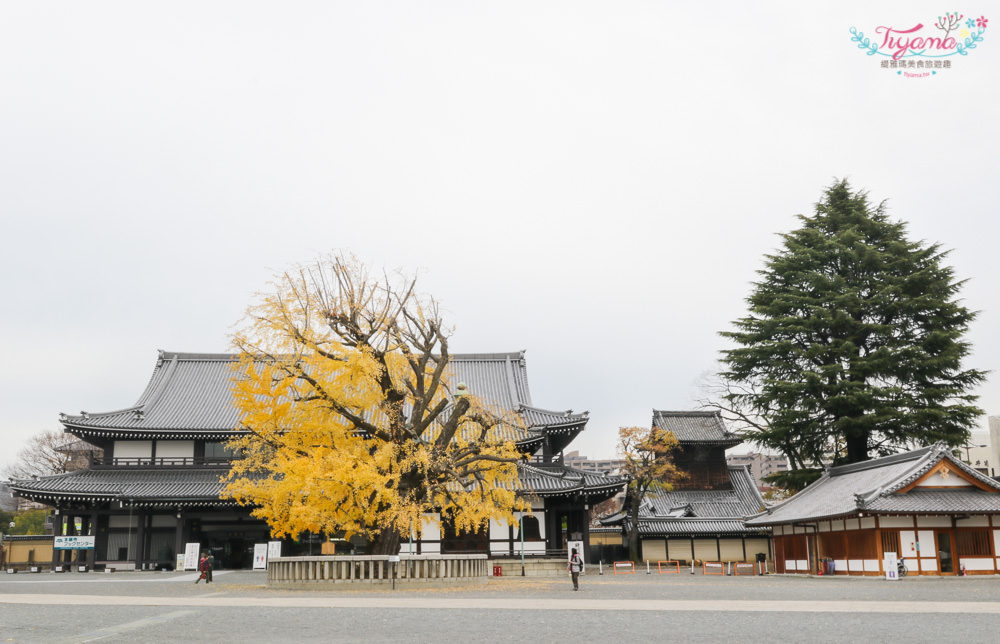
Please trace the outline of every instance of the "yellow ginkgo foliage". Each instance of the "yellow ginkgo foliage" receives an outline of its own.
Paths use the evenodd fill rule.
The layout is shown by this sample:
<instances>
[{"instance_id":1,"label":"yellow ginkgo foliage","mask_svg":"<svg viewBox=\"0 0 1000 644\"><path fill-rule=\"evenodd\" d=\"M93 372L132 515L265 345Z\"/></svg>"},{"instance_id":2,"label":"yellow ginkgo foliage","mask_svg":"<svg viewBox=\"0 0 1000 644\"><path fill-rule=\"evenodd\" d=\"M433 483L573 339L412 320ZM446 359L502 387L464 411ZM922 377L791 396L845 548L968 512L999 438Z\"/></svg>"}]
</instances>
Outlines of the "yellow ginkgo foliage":
<instances>
[{"instance_id":1,"label":"yellow ginkgo foliage","mask_svg":"<svg viewBox=\"0 0 1000 644\"><path fill-rule=\"evenodd\" d=\"M227 478L225 494L255 508L254 515L267 521L274 536L295 535L304 531L364 535L371 541L373 554L397 554L402 534L420 530L429 513L447 515L459 531L477 531L490 519L511 520L520 508L516 462L522 457L512 442L501 440L506 426L521 420L458 390L449 373L449 329L444 326L435 301L416 295L414 277L372 279L356 259L335 255L281 275L249 311L233 342L240 355L233 377L234 402L241 414L241 423L229 446L240 454Z\"/></svg>"},{"instance_id":2,"label":"yellow ginkgo foliage","mask_svg":"<svg viewBox=\"0 0 1000 644\"><path fill-rule=\"evenodd\" d=\"M618 451L623 461L621 471L628 476L629 482L626 491L626 503L623 509L628 516L629 526L627 537L627 546L632 560L639 563L639 513L642 502L648 493L655 490L669 491L673 489L673 484L686 478L687 474L677 469L673 460L674 451L679 449L679 442L673 432L655 428L633 427L619 427Z\"/></svg>"}]
</instances>

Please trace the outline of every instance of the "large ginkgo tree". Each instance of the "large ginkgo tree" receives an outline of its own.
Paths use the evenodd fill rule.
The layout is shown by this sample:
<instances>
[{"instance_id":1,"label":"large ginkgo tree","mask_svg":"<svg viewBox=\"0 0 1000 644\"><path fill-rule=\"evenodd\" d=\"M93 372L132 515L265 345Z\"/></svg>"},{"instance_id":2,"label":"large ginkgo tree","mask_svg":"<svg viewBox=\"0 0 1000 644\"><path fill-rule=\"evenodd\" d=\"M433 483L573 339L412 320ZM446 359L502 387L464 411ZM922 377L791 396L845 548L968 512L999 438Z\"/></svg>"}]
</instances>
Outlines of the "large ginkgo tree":
<instances>
[{"instance_id":1,"label":"large ginkgo tree","mask_svg":"<svg viewBox=\"0 0 1000 644\"><path fill-rule=\"evenodd\" d=\"M242 420L229 446L240 455L228 477L226 494L255 508L254 515L267 521L275 536L317 533L366 536L373 554L396 554L403 535L419 534L427 521L448 520L458 532L476 532L490 520L512 520L520 507L516 462L521 458L508 431L521 421L466 393L450 371L449 332L433 299L417 294L415 277L382 275L373 278L356 259L338 254L281 274L251 308L233 340L240 357L234 372L233 395Z\"/></svg>"}]
</instances>

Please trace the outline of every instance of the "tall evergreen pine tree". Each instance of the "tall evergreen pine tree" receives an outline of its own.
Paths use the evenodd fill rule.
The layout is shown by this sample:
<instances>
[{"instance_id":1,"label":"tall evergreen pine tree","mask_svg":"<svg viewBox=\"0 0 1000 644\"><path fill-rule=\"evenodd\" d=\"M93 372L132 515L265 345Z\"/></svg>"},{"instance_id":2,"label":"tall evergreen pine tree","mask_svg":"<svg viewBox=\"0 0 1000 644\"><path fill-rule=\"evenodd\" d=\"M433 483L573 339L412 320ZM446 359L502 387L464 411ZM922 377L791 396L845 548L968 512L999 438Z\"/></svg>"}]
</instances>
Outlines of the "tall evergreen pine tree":
<instances>
[{"instance_id":1,"label":"tall evergreen pine tree","mask_svg":"<svg viewBox=\"0 0 1000 644\"><path fill-rule=\"evenodd\" d=\"M985 378L985 372L961 367L971 347L963 337L975 315L956 298L964 281L956 281L939 245L908 241L904 224L887 220L883 203L873 208L862 191L854 193L843 179L827 189L813 216L799 216L802 227L784 235L782 248L769 256L748 300L749 315L734 322L737 330L723 333L740 347L722 351L728 404L762 420L747 437L759 445L780 450L790 458L793 469L818 465L824 452L833 449L837 462L853 463L908 447L942 441L955 447L964 444L980 411L970 389Z\"/></svg>"}]
</instances>

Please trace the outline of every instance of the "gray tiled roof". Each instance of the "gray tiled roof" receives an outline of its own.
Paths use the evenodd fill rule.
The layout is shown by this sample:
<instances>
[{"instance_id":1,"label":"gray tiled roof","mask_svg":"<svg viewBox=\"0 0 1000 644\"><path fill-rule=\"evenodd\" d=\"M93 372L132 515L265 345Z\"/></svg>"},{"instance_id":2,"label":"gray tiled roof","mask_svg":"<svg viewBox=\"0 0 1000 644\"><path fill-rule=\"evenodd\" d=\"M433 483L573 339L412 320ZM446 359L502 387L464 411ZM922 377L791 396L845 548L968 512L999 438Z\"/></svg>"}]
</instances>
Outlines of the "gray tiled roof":
<instances>
[{"instance_id":1,"label":"gray tiled roof","mask_svg":"<svg viewBox=\"0 0 1000 644\"><path fill-rule=\"evenodd\" d=\"M816 481L791 498L770 508L768 512L748 520L748 525L770 525L851 515L862 510L866 512L1000 512L1000 484L955 458L946 446L939 444L934 446L845 466L831 468ZM897 492L922 476L943 460L948 460L952 467L998 492L991 492L969 487L953 490L914 489L904 493Z\"/></svg>"},{"instance_id":2,"label":"gray tiled roof","mask_svg":"<svg viewBox=\"0 0 1000 644\"><path fill-rule=\"evenodd\" d=\"M741 519L682 518L664 518L645 521L640 520L639 533L644 536L671 535L689 535L694 536L703 535L708 536L762 534L766 534L768 530L757 528L748 528Z\"/></svg>"},{"instance_id":3,"label":"gray tiled roof","mask_svg":"<svg viewBox=\"0 0 1000 644\"><path fill-rule=\"evenodd\" d=\"M609 497L621 489L628 481L627 477L615 475L604 475L583 471L568 467L552 466L539 467L528 464L519 464L519 474L522 487L524 491L544 496L561 496L577 494L584 496L600 496Z\"/></svg>"},{"instance_id":4,"label":"gray tiled roof","mask_svg":"<svg viewBox=\"0 0 1000 644\"><path fill-rule=\"evenodd\" d=\"M231 386L235 356L231 354L178 353L161 351L149 382L134 406L110 412L62 415L61 420L68 429L83 433L128 434L134 437L157 438L176 438L180 435L196 435L201 438L226 438L239 423L239 415L232 403ZM530 440L538 436L531 429L562 428L582 429L587 420L587 413L554 412L532 407L523 352L517 353L455 354L450 364L454 383L464 382L473 394L506 411L520 413L530 431L521 430L515 440Z\"/></svg>"},{"instance_id":5,"label":"gray tiled roof","mask_svg":"<svg viewBox=\"0 0 1000 644\"><path fill-rule=\"evenodd\" d=\"M138 469L81 470L65 474L13 481L11 486L23 495L42 502L77 499L85 500L109 499L131 501L141 504L145 503L168 502L175 504L233 504L220 500L221 478L228 470L215 468L192 469L155 467Z\"/></svg>"},{"instance_id":6,"label":"gray tiled roof","mask_svg":"<svg viewBox=\"0 0 1000 644\"><path fill-rule=\"evenodd\" d=\"M96 500L100 499L131 500L139 504L163 504L206 503L232 505L230 501L220 501L222 478L228 470L217 468L183 468L149 467L129 469L82 470L66 474L12 481L11 487L23 495L44 502L77 499ZM542 496L580 495L610 497L626 483L627 479L621 476L606 476L558 466L537 467L526 464L518 464L521 489Z\"/></svg>"},{"instance_id":7,"label":"gray tiled roof","mask_svg":"<svg viewBox=\"0 0 1000 644\"><path fill-rule=\"evenodd\" d=\"M960 513L981 512L1000 513L1000 494L985 493L979 489L925 490L917 488L905 493L882 496L865 505L865 511L871 512L932 513Z\"/></svg>"},{"instance_id":8,"label":"gray tiled roof","mask_svg":"<svg viewBox=\"0 0 1000 644\"><path fill-rule=\"evenodd\" d=\"M763 505L763 500L746 466L729 466L730 479L733 483L733 488L729 490L696 490L656 491L647 496L647 502L640 511L640 520L645 518L654 519L669 516L674 508L687 507L689 516L721 518L743 518L757 514Z\"/></svg>"},{"instance_id":9,"label":"gray tiled roof","mask_svg":"<svg viewBox=\"0 0 1000 644\"><path fill-rule=\"evenodd\" d=\"M663 411L654 409L652 423L654 427L670 431L674 434L681 443L708 443L733 446L742 442L740 438L727 431L718 412L704 411Z\"/></svg>"},{"instance_id":10,"label":"gray tiled roof","mask_svg":"<svg viewBox=\"0 0 1000 644\"><path fill-rule=\"evenodd\" d=\"M756 534L761 532L761 528L748 528L744 523L744 519L757 513L764 503L747 465L737 465L728 467L733 489L725 490L699 490L655 491L648 495L640 509L639 520L639 533L646 536L665 535L689 535ZM604 524L630 524L625 512L601 519Z\"/></svg>"}]
</instances>

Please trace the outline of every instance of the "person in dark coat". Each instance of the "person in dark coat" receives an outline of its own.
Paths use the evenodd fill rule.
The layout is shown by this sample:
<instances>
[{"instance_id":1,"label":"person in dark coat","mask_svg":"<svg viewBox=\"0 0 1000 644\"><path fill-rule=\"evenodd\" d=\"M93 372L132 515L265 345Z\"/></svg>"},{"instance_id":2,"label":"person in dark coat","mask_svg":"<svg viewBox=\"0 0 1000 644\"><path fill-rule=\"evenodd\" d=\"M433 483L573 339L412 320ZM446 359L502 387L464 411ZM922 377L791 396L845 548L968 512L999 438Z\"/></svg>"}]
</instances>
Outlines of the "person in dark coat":
<instances>
[{"instance_id":1,"label":"person in dark coat","mask_svg":"<svg viewBox=\"0 0 1000 644\"><path fill-rule=\"evenodd\" d=\"M206 558L206 583L213 583L213 573L215 561L214 557L210 551Z\"/></svg>"}]
</instances>

